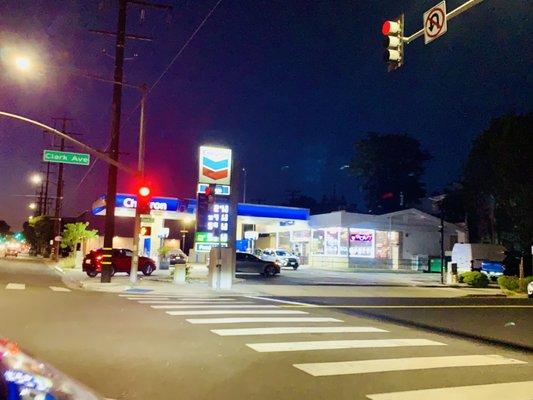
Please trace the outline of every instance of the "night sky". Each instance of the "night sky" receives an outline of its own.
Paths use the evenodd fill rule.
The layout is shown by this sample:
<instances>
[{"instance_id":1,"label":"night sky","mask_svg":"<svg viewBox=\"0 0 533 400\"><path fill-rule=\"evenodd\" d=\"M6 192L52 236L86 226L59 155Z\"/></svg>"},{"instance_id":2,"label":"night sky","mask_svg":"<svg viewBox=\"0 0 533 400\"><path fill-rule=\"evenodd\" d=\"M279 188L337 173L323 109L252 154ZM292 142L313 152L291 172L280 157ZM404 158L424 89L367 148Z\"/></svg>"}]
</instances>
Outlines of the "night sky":
<instances>
[{"instance_id":1,"label":"night sky","mask_svg":"<svg viewBox=\"0 0 533 400\"><path fill-rule=\"evenodd\" d=\"M194 196L197 147L205 143L222 143L233 147L237 161L248 170L248 198L279 204L287 198L286 190L299 190L318 199L334 190L364 208L357 182L339 168L351 159L352 144L367 132L408 133L419 139L433 155L424 178L431 193L456 179L475 136L487 127L491 118L512 111L520 113L532 110L531 2L526 0L487 0L449 22L446 35L425 46L422 37L407 46L405 66L389 74L382 59L381 23L405 11L407 34L420 29L423 15L437 0L399 1L245 1L223 0L210 19L149 95L147 121L147 169L160 195L183 197ZM52 125L51 117L73 117L69 131L82 134L79 139L102 150L108 145L112 85L80 77L80 71L112 79L114 38L91 34L88 29L115 30L116 1L71 1L3 0L0 5L0 53L4 58L12 48L28 48L42 64L32 78L15 76L5 64L0 64L0 110L26 115ZM167 1L175 7L170 21L166 12L148 9L141 23L139 6L129 5L128 32L156 37L153 42L128 41L126 49L125 82L152 85L217 0ZM50 146L50 140L35 127L0 118L0 168L1 172L0 217L17 229L28 216L30 199L18 196L34 192L26 177L41 167L42 149ZM96 197L105 192L107 169L100 161L76 191L76 186L88 167L66 167L65 215L73 216L89 208ZM136 161L139 94L133 89L124 89L121 159L132 166ZM119 191L132 191L131 177L119 174ZM456 7L463 0L449 0L448 11Z\"/></svg>"}]
</instances>

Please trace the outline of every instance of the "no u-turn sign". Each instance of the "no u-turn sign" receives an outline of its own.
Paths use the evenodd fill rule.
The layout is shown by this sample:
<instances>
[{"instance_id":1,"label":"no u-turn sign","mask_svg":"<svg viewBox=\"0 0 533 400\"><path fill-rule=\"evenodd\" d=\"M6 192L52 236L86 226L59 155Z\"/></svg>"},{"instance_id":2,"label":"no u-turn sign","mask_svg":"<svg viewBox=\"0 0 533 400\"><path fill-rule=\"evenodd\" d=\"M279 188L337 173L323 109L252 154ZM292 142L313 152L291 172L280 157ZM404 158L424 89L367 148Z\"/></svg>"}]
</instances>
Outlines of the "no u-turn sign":
<instances>
[{"instance_id":1,"label":"no u-turn sign","mask_svg":"<svg viewBox=\"0 0 533 400\"><path fill-rule=\"evenodd\" d=\"M441 2L423 14L424 38L425 44L429 43L445 33L447 30L446 7L446 1Z\"/></svg>"}]
</instances>

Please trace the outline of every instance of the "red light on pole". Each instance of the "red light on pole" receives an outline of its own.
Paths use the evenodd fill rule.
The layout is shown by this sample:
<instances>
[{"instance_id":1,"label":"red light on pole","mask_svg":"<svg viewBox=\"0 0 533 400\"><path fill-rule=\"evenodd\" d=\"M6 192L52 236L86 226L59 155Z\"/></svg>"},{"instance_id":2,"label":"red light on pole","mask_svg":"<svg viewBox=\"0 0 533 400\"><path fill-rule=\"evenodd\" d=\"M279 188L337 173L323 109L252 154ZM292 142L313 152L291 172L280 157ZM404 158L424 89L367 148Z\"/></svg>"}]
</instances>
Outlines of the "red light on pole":
<instances>
[{"instance_id":1,"label":"red light on pole","mask_svg":"<svg viewBox=\"0 0 533 400\"><path fill-rule=\"evenodd\" d=\"M149 196L150 194L150 188L146 186L141 186L138 192L140 196L145 197Z\"/></svg>"},{"instance_id":2,"label":"red light on pole","mask_svg":"<svg viewBox=\"0 0 533 400\"><path fill-rule=\"evenodd\" d=\"M403 31L404 19L403 14L396 20L388 20L383 23L382 28L382 33L385 37L384 42L385 51L384 55L384 59L387 63L389 72L401 66L402 66L404 57L403 40L404 42Z\"/></svg>"}]
</instances>

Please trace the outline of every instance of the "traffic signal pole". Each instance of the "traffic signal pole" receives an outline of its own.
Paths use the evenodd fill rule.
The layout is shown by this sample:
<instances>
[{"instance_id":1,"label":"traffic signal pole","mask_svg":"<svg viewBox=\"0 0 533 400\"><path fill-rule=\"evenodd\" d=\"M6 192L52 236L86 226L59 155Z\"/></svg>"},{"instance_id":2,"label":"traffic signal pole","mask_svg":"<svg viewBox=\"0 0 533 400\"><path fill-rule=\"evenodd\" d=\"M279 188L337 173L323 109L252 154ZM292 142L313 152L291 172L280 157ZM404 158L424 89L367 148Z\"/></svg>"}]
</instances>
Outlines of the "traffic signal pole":
<instances>
[{"instance_id":1,"label":"traffic signal pole","mask_svg":"<svg viewBox=\"0 0 533 400\"><path fill-rule=\"evenodd\" d=\"M408 36L403 35L405 27L404 22L404 15L402 14L394 20L389 20L385 21L382 27L382 32L385 37L385 61L388 65L388 71L390 72L399 68L404 64L405 54L405 46L420 37L424 35L425 27ZM450 12L446 12L445 19L446 22L475 6L484 0L469 0L467 1Z\"/></svg>"},{"instance_id":2,"label":"traffic signal pole","mask_svg":"<svg viewBox=\"0 0 533 400\"><path fill-rule=\"evenodd\" d=\"M476 5L482 2L484 0L469 0L464 3L453 10L446 14L446 21L448 21L460 14L466 11ZM404 43L408 44L419 37L423 35L425 29L423 28L411 35L403 38Z\"/></svg>"},{"instance_id":3,"label":"traffic signal pole","mask_svg":"<svg viewBox=\"0 0 533 400\"><path fill-rule=\"evenodd\" d=\"M144 179L144 166L145 144L145 107L147 92L147 87L144 83L141 87L142 94L140 111L139 134L138 165L138 172L141 179ZM138 265L139 255L139 241L141 218L140 208L139 205L140 199L138 193L137 204L135 210L133 241L133 253L130 274L130 280L133 285L137 282Z\"/></svg>"}]
</instances>

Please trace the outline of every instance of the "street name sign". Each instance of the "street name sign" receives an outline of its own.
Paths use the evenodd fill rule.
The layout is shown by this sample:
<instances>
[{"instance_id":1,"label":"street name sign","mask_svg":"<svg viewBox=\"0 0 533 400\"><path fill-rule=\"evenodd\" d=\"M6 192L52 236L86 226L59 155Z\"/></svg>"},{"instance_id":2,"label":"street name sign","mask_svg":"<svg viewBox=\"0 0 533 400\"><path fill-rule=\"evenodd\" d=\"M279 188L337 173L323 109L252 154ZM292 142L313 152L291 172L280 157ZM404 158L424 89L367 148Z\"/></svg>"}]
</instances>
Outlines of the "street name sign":
<instances>
[{"instance_id":1,"label":"street name sign","mask_svg":"<svg viewBox=\"0 0 533 400\"><path fill-rule=\"evenodd\" d=\"M90 154L79 153L59 151L53 150L43 150L43 161L48 162L62 163L69 164L88 166L90 163Z\"/></svg>"},{"instance_id":2,"label":"street name sign","mask_svg":"<svg viewBox=\"0 0 533 400\"><path fill-rule=\"evenodd\" d=\"M441 36L447 31L446 6L446 2L442 1L423 14L424 38L425 45L429 43Z\"/></svg>"}]
</instances>

